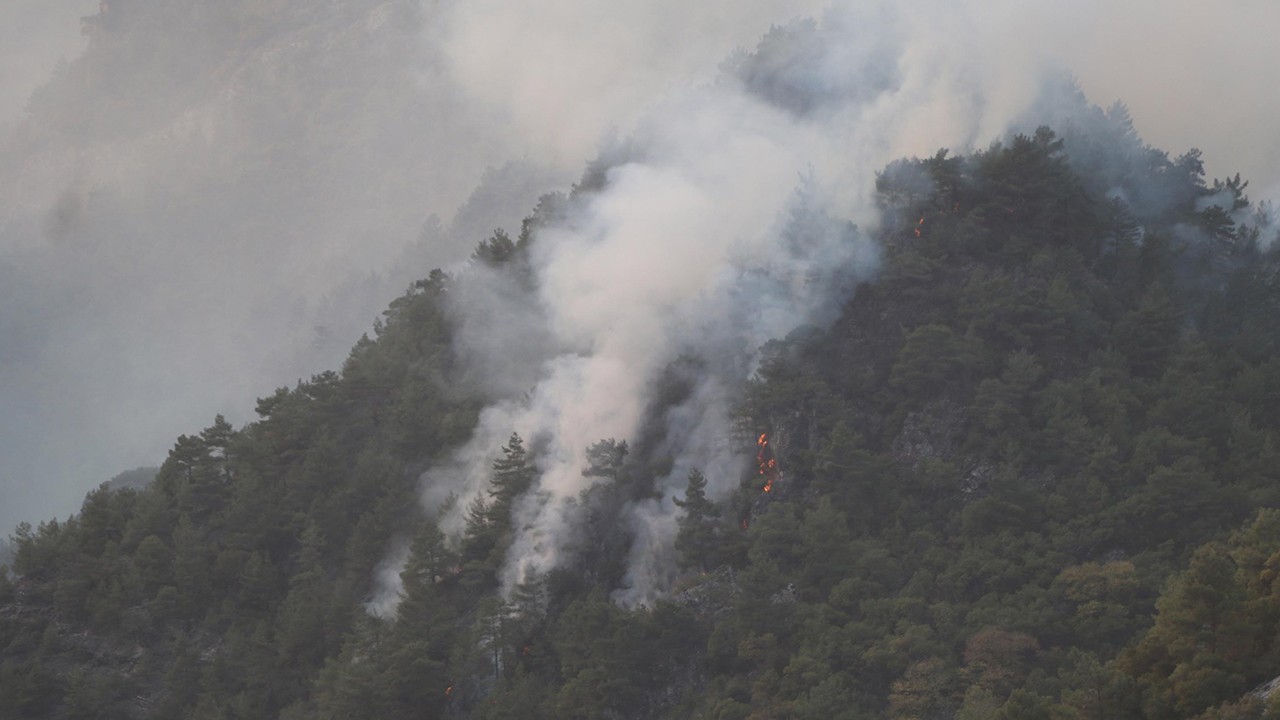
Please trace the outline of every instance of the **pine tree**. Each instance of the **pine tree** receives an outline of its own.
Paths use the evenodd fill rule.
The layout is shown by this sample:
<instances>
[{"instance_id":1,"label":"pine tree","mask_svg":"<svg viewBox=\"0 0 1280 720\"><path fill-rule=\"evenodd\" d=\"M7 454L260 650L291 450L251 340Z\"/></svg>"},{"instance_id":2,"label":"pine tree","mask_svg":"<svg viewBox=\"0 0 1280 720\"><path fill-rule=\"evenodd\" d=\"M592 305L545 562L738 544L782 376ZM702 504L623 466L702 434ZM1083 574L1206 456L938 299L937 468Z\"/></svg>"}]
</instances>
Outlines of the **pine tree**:
<instances>
[{"instance_id":1,"label":"pine tree","mask_svg":"<svg viewBox=\"0 0 1280 720\"><path fill-rule=\"evenodd\" d=\"M626 440L620 442L611 438L594 443L586 449L588 467L582 471L583 477L596 477L620 480L622 476L625 459L629 451Z\"/></svg>"},{"instance_id":2,"label":"pine tree","mask_svg":"<svg viewBox=\"0 0 1280 720\"><path fill-rule=\"evenodd\" d=\"M413 542L408 563L402 573L402 597L393 634L385 651L388 670L380 680L392 703L391 716L415 716L438 717L451 683L446 670L449 656L459 629L456 607L446 596L445 586L456 573L457 559L447 546L444 536L433 522L426 520Z\"/></svg>"},{"instance_id":3,"label":"pine tree","mask_svg":"<svg viewBox=\"0 0 1280 720\"><path fill-rule=\"evenodd\" d=\"M706 478L699 470L695 469L690 472L684 500L673 498L673 502L686 512L679 522L679 529L675 543L681 568L695 567L705 572L712 566L717 544L719 524L719 508L705 496Z\"/></svg>"},{"instance_id":4,"label":"pine tree","mask_svg":"<svg viewBox=\"0 0 1280 720\"><path fill-rule=\"evenodd\" d=\"M1121 349L1128 358L1134 374L1151 377L1157 375L1175 349L1181 328L1182 319L1178 309L1161 283L1153 283L1144 293L1137 307L1119 320L1115 334Z\"/></svg>"},{"instance_id":5,"label":"pine tree","mask_svg":"<svg viewBox=\"0 0 1280 720\"><path fill-rule=\"evenodd\" d=\"M488 512L491 522L504 527L510 524L510 514L516 498L528 490L536 477L536 469L530 462L521 437L513 432L506 446L502 448L503 456L492 463L492 484L489 494L492 499Z\"/></svg>"}]
</instances>

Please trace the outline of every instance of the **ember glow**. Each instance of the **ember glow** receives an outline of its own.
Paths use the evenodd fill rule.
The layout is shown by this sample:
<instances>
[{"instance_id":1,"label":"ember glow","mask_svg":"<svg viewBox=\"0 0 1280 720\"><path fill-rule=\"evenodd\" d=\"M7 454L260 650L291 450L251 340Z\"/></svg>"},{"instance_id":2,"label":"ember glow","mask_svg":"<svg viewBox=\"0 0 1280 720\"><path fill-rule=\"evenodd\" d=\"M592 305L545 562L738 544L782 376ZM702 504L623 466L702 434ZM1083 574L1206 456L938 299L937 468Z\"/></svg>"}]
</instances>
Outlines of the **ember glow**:
<instances>
[{"instance_id":1,"label":"ember glow","mask_svg":"<svg viewBox=\"0 0 1280 720\"><path fill-rule=\"evenodd\" d=\"M768 433L763 433L758 437L757 444L758 449L756 461L759 475L763 477L765 481L762 490L765 494L771 492L779 473L779 469L777 461L769 442Z\"/></svg>"}]
</instances>

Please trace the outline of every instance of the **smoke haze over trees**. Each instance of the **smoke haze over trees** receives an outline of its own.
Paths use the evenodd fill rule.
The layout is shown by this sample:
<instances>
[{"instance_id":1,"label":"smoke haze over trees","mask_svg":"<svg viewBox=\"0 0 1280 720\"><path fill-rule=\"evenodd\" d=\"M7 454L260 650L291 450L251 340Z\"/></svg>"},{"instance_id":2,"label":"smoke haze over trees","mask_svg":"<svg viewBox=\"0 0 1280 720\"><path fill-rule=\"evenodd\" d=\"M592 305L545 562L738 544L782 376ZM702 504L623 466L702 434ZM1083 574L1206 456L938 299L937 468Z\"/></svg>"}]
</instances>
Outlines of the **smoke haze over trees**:
<instances>
[{"instance_id":1,"label":"smoke haze over trees","mask_svg":"<svg viewBox=\"0 0 1280 720\"><path fill-rule=\"evenodd\" d=\"M63 481L69 495L110 476L67 520L22 523L0 550L13 567L0 578L0 717L149 717L1264 718L1277 702L1248 692L1277 674L1280 396L1280 247L1267 193L1275 177L1218 172L1210 154L1148 145L1137 109L1093 105L1062 63L1135 22L1129 15L1022 3L818 4L661 2L596 9L585 3L237 2L110 0L81 11L86 47L36 88L2 140L0 334L5 512L29 518ZM1193 9L1143 16L1156 55Z\"/></svg>"},{"instance_id":2,"label":"smoke haze over trees","mask_svg":"<svg viewBox=\"0 0 1280 720\"><path fill-rule=\"evenodd\" d=\"M3 403L0 526L66 511L91 487L126 467L156 463L174 428L196 426L216 411L247 420L246 398L335 364L387 300L433 266L459 262L494 227L514 227L540 193L565 185L610 129L628 134L644 110L672 91L713 80L716 64L738 47L749 48L770 25L828 13L829 50L803 60L868 72L853 84L892 79L901 91L895 102L843 120L895 132L867 140L866 166L939 147L981 146L1001 133L1038 95L1043 70L1066 62L1096 99L1126 98L1143 133L1173 145L1199 143L1214 174L1244 171L1257 193L1277 185L1273 95L1255 90L1269 65L1256 46L1277 10L1268 3L1235 3L1211 13L1185 4L1110 10L1018 4L926 3L913 7L828 11L825 3L635 3L600 8L567 0L533 9L507 2L229 3L212 10L182 3L14 0L0 9L1 128L0 264ZM847 216L868 175L836 179L837 168L816 168L826 187L845 187L839 214ZM1194 68L1181 60L1189 31L1200 44L1231 37ZM1188 88L1231 95L1232 113L1197 122L1212 106ZM847 77L811 90L850 92ZM1138 64L1120 38L1141 38ZM1180 82L1163 81L1167 68L1180 68Z\"/></svg>"}]
</instances>

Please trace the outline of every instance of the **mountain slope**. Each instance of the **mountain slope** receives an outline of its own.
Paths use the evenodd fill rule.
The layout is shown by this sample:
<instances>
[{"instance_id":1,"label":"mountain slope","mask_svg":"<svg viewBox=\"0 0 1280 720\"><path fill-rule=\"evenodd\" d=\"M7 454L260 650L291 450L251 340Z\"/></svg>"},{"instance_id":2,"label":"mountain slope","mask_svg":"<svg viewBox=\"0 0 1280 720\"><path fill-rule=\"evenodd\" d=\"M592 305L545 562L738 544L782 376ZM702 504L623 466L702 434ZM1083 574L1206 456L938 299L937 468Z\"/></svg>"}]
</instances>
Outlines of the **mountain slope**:
<instances>
[{"instance_id":1,"label":"mountain slope","mask_svg":"<svg viewBox=\"0 0 1280 720\"><path fill-rule=\"evenodd\" d=\"M554 242L585 226L619 184L642 181L643 142L607 150L568 195L545 195L514 239L501 231L477 246L468 269L415 282L341 367L258 401L259 420L237 429L220 417L198 434L180 437L151 486L95 491L74 519L19 528L12 576L0 584L0 713L10 717L1033 718L1261 717L1265 707L1242 694L1278 672L1272 558L1280 551L1276 443L1280 386L1280 250L1239 177L1206 184L1196 151L1174 158L1139 141L1121 107L1104 113L1077 100L1055 131L1042 127L971 154L894 161L877 176L879 270L819 326L803 326L760 347L751 380L717 366L719 345L689 343L657 372L635 436L591 438L574 497L557 500L539 480L558 463L556 439L498 428L502 442L481 449L484 477L473 484L456 460L507 407L537 403L528 382L556 369L546 358L591 356L591 342L549 332L546 263ZM707 338L768 323L769 300L813 292L834 298L863 271L865 234L826 213L804 178L780 230L785 251L814 260L794 275L774 256L728 279L738 303L694 326ZM713 389L708 405L732 399L732 461L689 470L675 499L666 482L684 467L672 436L698 423L685 415ZM804 118L821 111L795 77L749 57L733 67L777 112ZM485 346L475 324L517 325L519 344ZM526 541L556 549L556 564L516 566ZM782 54L813 27L778 29L763 47ZM527 518L560 520L555 538L531 532ZM644 509L672 502L674 525ZM624 308L587 308L637 323Z\"/></svg>"},{"instance_id":2,"label":"mountain slope","mask_svg":"<svg viewBox=\"0 0 1280 720\"><path fill-rule=\"evenodd\" d=\"M742 396L743 454L766 432L781 473L763 468L721 503L686 514L678 544L685 569L668 601L626 611L607 599L618 588L630 531L611 520L655 471L656 454L602 444L590 471L608 477L580 500L594 518L576 542L576 561L503 600L493 595L509 515L477 504L461 536L452 543L416 514L411 501L416 470L466 438L481 399L450 351L450 313L445 298L466 280L436 274L390 306L376 339L358 344L340 374L330 372L258 402L261 420L237 431L221 420L198 435L181 437L152 487L92 493L78 516L15 537L17 578L4 586L6 712L15 717L255 716L392 717L427 711L473 717L509 717L513 708L550 717L937 717L1055 707L1082 717L1191 717L1275 673L1266 642L1235 651L1213 642L1183 659L1175 615L1196 573L1231 573L1215 544L1195 553L1190 573L1155 600L1176 569L1204 544L1275 504L1275 251L1259 251L1252 225L1226 223L1196 202L1220 189L1206 187L1187 161L1160 164L1153 173L1178 172L1184 198L1139 226L1124 204L1091 190L1059 140L1049 130L964 158L941 154L893 164L879 178L888 222L881 278L863 285L831 329L799 332L767 346L759 374ZM387 542L416 524L395 621L379 620L361 610ZM540 222L535 215L518 244L502 236L480 246L476 266L488 265L515 284ZM1268 588L1246 580L1277 541L1256 528L1234 551L1246 596L1272 603ZM1178 671L1221 658L1208 676ZM1275 623L1244 610L1232 622Z\"/></svg>"}]
</instances>

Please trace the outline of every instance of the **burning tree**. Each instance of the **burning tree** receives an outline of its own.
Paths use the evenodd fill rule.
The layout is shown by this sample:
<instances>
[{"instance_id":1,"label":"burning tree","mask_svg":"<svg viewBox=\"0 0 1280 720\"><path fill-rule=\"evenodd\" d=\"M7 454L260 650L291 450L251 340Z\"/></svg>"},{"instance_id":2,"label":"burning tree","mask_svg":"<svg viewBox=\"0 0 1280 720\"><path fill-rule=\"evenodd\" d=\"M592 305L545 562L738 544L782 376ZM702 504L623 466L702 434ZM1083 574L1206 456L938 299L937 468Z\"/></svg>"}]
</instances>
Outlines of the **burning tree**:
<instances>
[{"instance_id":1,"label":"burning tree","mask_svg":"<svg viewBox=\"0 0 1280 720\"><path fill-rule=\"evenodd\" d=\"M765 493L771 493L780 471L767 433L761 433L757 440L757 455L756 460L758 472L764 483L761 489Z\"/></svg>"},{"instance_id":2,"label":"burning tree","mask_svg":"<svg viewBox=\"0 0 1280 720\"><path fill-rule=\"evenodd\" d=\"M741 529L745 530L749 529L753 512L763 499L775 491L780 474L780 467L774 452L770 437L767 432L762 432L757 436L756 443L755 473L753 479L745 480L742 486L742 497L738 522ZM756 488L760 494L756 495Z\"/></svg>"}]
</instances>

